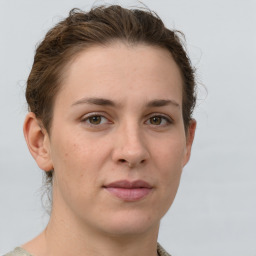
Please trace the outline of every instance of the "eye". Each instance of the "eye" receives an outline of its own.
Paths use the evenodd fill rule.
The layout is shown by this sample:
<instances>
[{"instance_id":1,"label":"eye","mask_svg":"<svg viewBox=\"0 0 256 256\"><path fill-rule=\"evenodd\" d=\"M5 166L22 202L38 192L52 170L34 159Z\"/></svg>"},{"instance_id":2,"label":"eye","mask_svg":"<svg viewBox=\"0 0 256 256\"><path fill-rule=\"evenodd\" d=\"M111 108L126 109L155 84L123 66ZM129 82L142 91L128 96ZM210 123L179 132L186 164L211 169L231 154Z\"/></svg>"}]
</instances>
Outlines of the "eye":
<instances>
[{"instance_id":1,"label":"eye","mask_svg":"<svg viewBox=\"0 0 256 256\"><path fill-rule=\"evenodd\" d=\"M172 123L172 120L168 117L160 115L153 115L155 116L151 116L146 122L146 124L152 125L155 126L166 126Z\"/></svg>"},{"instance_id":2,"label":"eye","mask_svg":"<svg viewBox=\"0 0 256 256\"><path fill-rule=\"evenodd\" d=\"M86 116L82 119L82 123L83 122L91 126L97 126L109 123L111 122L105 117L101 115L94 114L92 115Z\"/></svg>"},{"instance_id":3,"label":"eye","mask_svg":"<svg viewBox=\"0 0 256 256\"><path fill-rule=\"evenodd\" d=\"M100 116L93 116L91 117L90 117L87 119L90 124L97 125L101 123L102 121L103 119L104 121L104 117Z\"/></svg>"}]
</instances>

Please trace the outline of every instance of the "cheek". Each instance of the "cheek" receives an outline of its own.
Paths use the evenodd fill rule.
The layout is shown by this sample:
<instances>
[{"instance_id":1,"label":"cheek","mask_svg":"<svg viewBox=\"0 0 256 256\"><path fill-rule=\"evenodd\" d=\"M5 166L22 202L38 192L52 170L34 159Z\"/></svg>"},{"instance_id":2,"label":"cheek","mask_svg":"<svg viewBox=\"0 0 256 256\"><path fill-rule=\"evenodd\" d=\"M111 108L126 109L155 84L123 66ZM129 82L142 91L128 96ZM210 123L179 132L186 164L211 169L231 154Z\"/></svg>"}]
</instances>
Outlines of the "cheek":
<instances>
[{"instance_id":1,"label":"cheek","mask_svg":"<svg viewBox=\"0 0 256 256\"><path fill-rule=\"evenodd\" d=\"M186 148L185 139L178 139L172 138L173 139L166 140L162 146L155 150L156 167L158 171L159 185L161 192L161 196L163 200L167 203L165 204L170 206L175 196L180 182L180 178L182 173L184 158L185 158ZM178 138L182 138L180 137L176 136Z\"/></svg>"},{"instance_id":2,"label":"cheek","mask_svg":"<svg viewBox=\"0 0 256 256\"><path fill-rule=\"evenodd\" d=\"M66 186L75 186L80 189L90 186L95 183L99 173L101 169L101 165L105 163L108 149L102 141L96 140L84 135L83 133L65 132L66 136L62 134L55 135L55 141L53 141L54 148L52 153L55 172L56 172L56 178L62 179L61 181L66 183Z\"/></svg>"},{"instance_id":3,"label":"cheek","mask_svg":"<svg viewBox=\"0 0 256 256\"><path fill-rule=\"evenodd\" d=\"M179 173L182 168L186 153L186 146L185 139L179 139L178 135L177 138L173 138L167 139L162 144L161 146L155 148L155 150L154 154L156 155L157 163L163 167L163 169L170 173L170 171L174 172L178 171Z\"/></svg>"},{"instance_id":4,"label":"cheek","mask_svg":"<svg viewBox=\"0 0 256 256\"><path fill-rule=\"evenodd\" d=\"M93 149L89 149L73 140L66 139L60 143L56 143L53 145L62 145L55 147L53 156L54 160L54 182L53 191L55 194L56 203L60 200L64 200L65 204L69 205L70 208L75 209L81 207L81 211L86 201L90 201L90 199L95 190L95 185L97 181L97 172L91 162L97 162L93 157Z\"/></svg>"},{"instance_id":5,"label":"cheek","mask_svg":"<svg viewBox=\"0 0 256 256\"><path fill-rule=\"evenodd\" d=\"M66 130L66 131L55 134L55 139L52 144L54 145L53 152L53 162L60 164L64 167L70 171L75 168L70 168L70 166L74 166L79 165L84 166L83 162L84 164L89 159L94 156L96 151L95 144L91 142L82 135L84 134L72 131Z\"/></svg>"}]
</instances>

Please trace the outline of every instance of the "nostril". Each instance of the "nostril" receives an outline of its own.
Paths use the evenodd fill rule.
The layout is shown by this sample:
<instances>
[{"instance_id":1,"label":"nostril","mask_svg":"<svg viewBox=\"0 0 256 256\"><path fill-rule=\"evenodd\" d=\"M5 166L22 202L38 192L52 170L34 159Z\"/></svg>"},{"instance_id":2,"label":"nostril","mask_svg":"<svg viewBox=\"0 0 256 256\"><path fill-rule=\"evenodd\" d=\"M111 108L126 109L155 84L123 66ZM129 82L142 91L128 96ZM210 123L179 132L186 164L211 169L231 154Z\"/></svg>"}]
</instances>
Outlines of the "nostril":
<instances>
[{"instance_id":1,"label":"nostril","mask_svg":"<svg viewBox=\"0 0 256 256\"><path fill-rule=\"evenodd\" d=\"M123 159L118 160L123 163L126 162L126 161L127 160Z\"/></svg>"}]
</instances>

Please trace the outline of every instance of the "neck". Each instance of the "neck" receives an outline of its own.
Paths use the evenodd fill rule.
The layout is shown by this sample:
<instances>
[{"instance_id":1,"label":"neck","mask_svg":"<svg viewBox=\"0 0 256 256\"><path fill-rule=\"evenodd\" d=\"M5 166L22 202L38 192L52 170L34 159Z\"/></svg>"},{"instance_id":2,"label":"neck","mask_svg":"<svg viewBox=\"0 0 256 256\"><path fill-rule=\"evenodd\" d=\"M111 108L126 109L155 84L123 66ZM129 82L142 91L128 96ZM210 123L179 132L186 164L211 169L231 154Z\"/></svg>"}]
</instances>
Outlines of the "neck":
<instances>
[{"instance_id":1,"label":"neck","mask_svg":"<svg viewBox=\"0 0 256 256\"><path fill-rule=\"evenodd\" d=\"M26 249L33 255L38 256L67 256L71 255L84 256L90 255L91 256L101 255L108 256L138 256L136 255L145 256L157 256L157 239L159 227L159 223L145 232L137 234L127 234L123 235L105 233L94 229L85 224L67 217L61 219L57 213L58 212L53 211L49 222L45 230L35 239L23 246Z\"/></svg>"}]
</instances>

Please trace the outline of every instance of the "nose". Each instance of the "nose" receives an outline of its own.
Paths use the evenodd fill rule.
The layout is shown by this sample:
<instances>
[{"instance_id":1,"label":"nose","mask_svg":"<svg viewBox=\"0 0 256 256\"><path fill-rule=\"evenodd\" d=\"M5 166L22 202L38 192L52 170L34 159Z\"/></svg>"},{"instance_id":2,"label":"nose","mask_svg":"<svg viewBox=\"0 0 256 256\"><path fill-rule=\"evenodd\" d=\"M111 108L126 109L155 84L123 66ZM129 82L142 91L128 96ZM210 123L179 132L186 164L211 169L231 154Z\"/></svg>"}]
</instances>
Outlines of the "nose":
<instances>
[{"instance_id":1,"label":"nose","mask_svg":"<svg viewBox=\"0 0 256 256\"><path fill-rule=\"evenodd\" d=\"M118 164L122 164L126 165L130 168L134 168L146 163L145 162L149 160L149 152L147 148L145 139L142 133L139 128L135 125L133 126L127 126L122 129L118 129L120 130L115 134L115 145L112 156L113 160Z\"/></svg>"}]
</instances>

